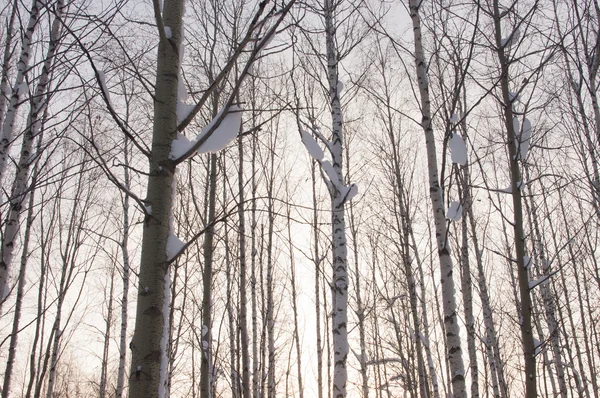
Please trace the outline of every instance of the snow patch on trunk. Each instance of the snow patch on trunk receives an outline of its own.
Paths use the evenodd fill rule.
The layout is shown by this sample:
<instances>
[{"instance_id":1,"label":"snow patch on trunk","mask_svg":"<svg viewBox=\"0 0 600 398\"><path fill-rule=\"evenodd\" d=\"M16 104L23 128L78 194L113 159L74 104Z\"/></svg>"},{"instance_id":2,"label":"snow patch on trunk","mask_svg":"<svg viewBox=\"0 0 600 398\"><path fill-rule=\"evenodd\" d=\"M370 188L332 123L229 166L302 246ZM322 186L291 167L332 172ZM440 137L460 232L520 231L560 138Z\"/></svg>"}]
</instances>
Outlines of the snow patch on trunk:
<instances>
[{"instance_id":1,"label":"snow patch on trunk","mask_svg":"<svg viewBox=\"0 0 600 398\"><path fill-rule=\"evenodd\" d=\"M457 201L453 201L448 209L446 216L446 219L452 221L458 221L461 219L462 215L462 205Z\"/></svg>"},{"instance_id":2,"label":"snow patch on trunk","mask_svg":"<svg viewBox=\"0 0 600 398\"><path fill-rule=\"evenodd\" d=\"M167 255L167 260L169 261L173 259L183 248L186 244L178 238L175 234L171 232L169 235L167 242L167 249L166 247Z\"/></svg>"},{"instance_id":3,"label":"snow patch on trunk","mask_svg":"<svg viewBox=\"0 0 600 398\"><path fill-rule=\"evenodd\" d=\"M98 75L100 84L100 87L105 96L107 100L111 106L110 94L106 84L106 80L104 72L100 71L98 71Z\"/></svg>"},{"instance_id":4,"label":"snow patch on trunk","mask_svg":"<svg viewBox=\"0 0 600 398\"><path fill-rule=\"evenodd\" d=\"M451 153L451 158L452 162L461 165L465 165L467 162L467 149L464 141L460 134L452 133L449 141L449 145Z\"/></svg>"}]
</instances>

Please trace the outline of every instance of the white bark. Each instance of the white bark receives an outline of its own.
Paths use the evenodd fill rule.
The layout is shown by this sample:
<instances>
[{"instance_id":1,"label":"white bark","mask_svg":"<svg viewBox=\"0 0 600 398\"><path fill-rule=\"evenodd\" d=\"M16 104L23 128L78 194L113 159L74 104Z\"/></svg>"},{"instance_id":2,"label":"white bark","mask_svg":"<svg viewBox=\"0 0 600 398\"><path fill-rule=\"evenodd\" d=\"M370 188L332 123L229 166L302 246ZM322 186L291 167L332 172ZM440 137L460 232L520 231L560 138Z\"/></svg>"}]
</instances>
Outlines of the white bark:
<instances>
[{"instance_id":1,"label":"white bark","mask_svg":"<svg viewBox=\"0 0 600 398\"><path fill-rule=\"evenodd\" d=\"M507 396L503 368L500 356L499 347L496 330L493 319L493 314L484 271L483 266L482 254L478 240L473 212L471 206L467 210L467 215L469 219L475 253L475 257L478 271L478 275L477 279L482 307L486 341L486 346L492 381L493 396L496 398L506 398Z\"/></svg>"},{"instance_id":2,"label":"white bark","mask_svg":"<svg viewBox=\"0 0 600 398\"><path fill-rule=\"evenodd\" d=\"M2 390L2 398L7 398L10 396L11 384L13 368L16 356L18 336L20 328L21 309L23 302L23 298L25 291L25 286L27 271L27 267L29 256L29 246L31 226L33 222L34 198L35 190L32 190L29 196L29 200L27 220L23 238L23 245L21 257L21 261L17 288L16 299L11 337L9 345L9 351L6 365L6 369L4 373L4 380ZM36 173L34 173L34 182L36 179Z\"/></svg>"},{"instance_id":3,"label":"white bark","mask_svg":"<svg viewBox=\"0 0 600 398\"><path fill-rule=\"evenodd\" d=\"M419 11L419 2L415 0L409 0L409 6L413 27L415 47L415 58L419 90L421 101L422 125L424 132L426 144L429 181L429 189L432 206L441 276L441 281L447 356L451 379L452 391L454 398L466 398L467 394L466 389L465 376L458 322L455 295L455 286L453 278L453 266L447 240L447 230L441 190L438 177L435 138L433 133L432 118L430 107L429 86L426 68L426 62L422 42Z\"/></svg>"},{"instance_id":4,"label":"white bark","mask_svg":"<svg viewBox=\"0 0 600 398\"><path fill-rule=\"evenodd\" d=\"M28 187L28 180L30 167L34 158L33 145L36 138L40 132L48 98L46 94L49 83L52 66L60 38L60 19L65 9L64 0L57 0L56 15L52 25L50 42L39 80L32 101L27 123L27 127L23 136L20 158L17 165L17 169L9 200L10 204L6 219L4 232L1 243L0 276L0 292L4 290L8 281L17 239L20 228L20 218L22 211L22 207ZM8 114L5 122L9 122ZM2 304L0 301L0 311Z\"/></svg>"},{"instance_id":5,"label":"white bark","mask_svg":"<svg viewBox=\"0 0 600 398\"><path fill-rule=\"evenodd\" d=\"M17 66L17 72L13 86L12 93L2 128L2 135L0 139L0 183L3 179L9 152L12 142L14 130L14 125L17 113L23 94L23 86L28 68L32 50L31 47L32 36L38 23L40 9L46 5L46 0L33 0L30 11L28 24L25 30L22 41L20 57ZM2 281L4 268L0 265L0 284L5 283Z\"/></svg>"},{"instance_id":6,"label":"white bark","mask_svg":"<svg viewBox=\"0 0 600 398\"><path fill-rule=\"evenodd\" d=\"M332 234L333 274L331 287L332 291L332 317L333 359L334 363L332 389L334 398L346 398L347 375L346 362L349 351L347 323L348 281L347 258L347 243L345 231L345 211L344 200L337 186L331 182L329 186L332 208ZM335 9L334 0L325 0L325 17L327 72L332 120L332 135L331 146L332 164L341 186L344 182L343 169L343 121L340 98L340 94L337 89L338 85L338 56L335 39L335 32L336 28L334 24Z\"/></svg>"},{"instance_id":7,"label":"white bark","mask_svg":"<svg viewBox=\"0 0 600 398\"><path fill-rule=\"evenodd\" d=\"M5 42L2 66L2 72L0 80L0 126L4 125L3 124L7 103L7 94L9 90L8 81L9 64L13 54L12 47L12 42L14 35L13 28L14 30L14 21L19 2L15 0L12 5L12 9L5 36Z\"/></svg>"}]
</instances>

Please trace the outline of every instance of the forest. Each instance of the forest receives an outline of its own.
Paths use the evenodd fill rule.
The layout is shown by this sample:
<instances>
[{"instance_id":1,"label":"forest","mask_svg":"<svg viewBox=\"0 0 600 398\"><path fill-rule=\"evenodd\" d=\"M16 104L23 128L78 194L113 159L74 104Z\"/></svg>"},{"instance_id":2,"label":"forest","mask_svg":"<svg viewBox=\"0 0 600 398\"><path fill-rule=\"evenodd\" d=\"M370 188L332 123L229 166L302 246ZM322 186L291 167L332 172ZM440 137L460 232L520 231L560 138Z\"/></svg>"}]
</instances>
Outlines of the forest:
<instances>
[{"instance_id":1,"label":"forest","mask_svg":"<svg viewBox=\"0 0 600 398\"><path fill-rule=\"evenodd\" d=\"M600 2L589 0L0 0L0 376L0 398L217 398L468 398L556 397L600 398L600 30Z\"/></svg>"}]
</instances>

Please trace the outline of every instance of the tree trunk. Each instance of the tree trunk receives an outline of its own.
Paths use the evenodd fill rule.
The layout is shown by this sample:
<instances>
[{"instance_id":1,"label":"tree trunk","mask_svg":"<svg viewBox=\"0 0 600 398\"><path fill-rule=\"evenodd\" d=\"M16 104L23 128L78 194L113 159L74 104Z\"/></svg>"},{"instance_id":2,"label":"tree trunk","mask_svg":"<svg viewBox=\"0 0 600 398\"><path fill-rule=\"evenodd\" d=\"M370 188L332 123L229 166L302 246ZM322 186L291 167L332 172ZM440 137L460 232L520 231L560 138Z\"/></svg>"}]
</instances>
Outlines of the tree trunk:
<instances>
[{"instance_id":1,"label":"tree trunk","mask_svg":"<svg viewBox=\"0 0 600 398\"><path fill-rule=\"evenodd\" d=\"M429 86L426 68L426 62L422 42L419 11L420 3L416 0L408 0L413 27L415 46L415 58L419 91L421 100L422 125L426 143L429 180L429 190L432 207L440 269L444 317L444 325L446 341L446 348L453 394L454 398L466 398L467 394L466 389L465 376L457 314L457 307L455 297L455 287L453 279L453 266L447 239L447 230L441 190L438 177L436 148L430 107Z\"/></svg>"},{"instance_id":2,"label":"tree trunk","mask_svg":"<svg viewBox=\"0 0 600 398\"><path fill-rule=\"evenodd\" d=\"M205 234L203 250L204 251L203 286L202 315L202 335L201 339L202 349L201 374L201 384L200 389L202 398L208 398L212 397L213 388L212 349L212 335L211 331L212 325L211 317L212 305L213 254L214 238L214 226L209 226ZM210 154L210 164L208 210L207 225L211 224L215 218L216 204L217 154Z\"/></svg>"},{"instance_id":3,"label":"tree trunk","mask_svg":"<svg viewBox=\"0 0 600 398\"><path fill-rule=\"evenodd\" d=\"M525 238L521 192L521 184L522 180L519 168L519 160L518 149L515 144L516 133L514 129L512 103L509 92L509 62L503 48L499 6L498 1L494 0L493 6L494 14L495 37L498 57L501 69L500 83L503 101L504 123L507 132L506 141L508 148L513 208L513 229L521 313L520 314L520 325L524 362L524 367L526 398L537 398L535 349L532 326L532 303L530 294L528 270L524 264L525 250Z\"/></svg>"},{"instance_id":4,"label":"tree trunk","mask_svg":"<svg viewBox=\"0 0 600 398\"><path fill-rule=\"evenodd\" d=\"M347 245L345 231L345 199L339 189L334 182L330 182L329 187L331 199L333 274L331 286L332 294L332 319L333 359L334 363L332 391L335 398L346 398L347 373L346 364L349 351L347 326L348 321L347 312L348 292ZM343 122L339 90L338 67L339 56L337 51L334 18L336 14L336 7L333 0L325 0L325 21L327 72L332 120L332 132L331 147L332 165L340 185L344 184L343 169Z\"/></svg>"},{"instance_id":5,"label":"tree trunk","mask_svg":"<svg viewBox=\"0 0 600 398\"><path fill-rule=\"evenodd\" d=\"M182 26L183 0L176 0L164 3L163 21L165 26L169 26L173 36L167 40L161 39L158 46L157 71L155 94L153 134L147 192L147 205L151 206L152 212L144 221L135 328L132 344L132 357L129 388L129 398L163 398L166 372L165 350L166 344L165 325L169 325L168 318L169 302L164 302L167 298L165 293L169 291L169 264L167 256L167 243L171 230L172 197L173 193L175 166L169 158L172 140L176 137L177 127L178 80L179 70L179 54Z\"/></svg>"},{"instance_id":6,"label":"tree trunk","mask_svg":"<svg viewBox=\"0 0 600 398\"><path fill-rule=\"evenodd\" d=\"M247 318L248 313L247 304L247 272L246 249L246 237L244 191L244 157L243 138L241 134L238 140L238 210L239 230L238 234L239 240L239 264L240 280L239 284L240 298L240 315L239 324L241 344L242 370L242 398L250 398L250 370L249 347L248 325Z\"/></svg>"},{"instance_id":7,"label":"tree trunk","mask_svg":"<svg viewBox=\"0 0 600 398\"><path fill-rule=\"evenodd\" d=\"M0 183L3 180L10 149L13 139L14 125L18 109L22 102L21 100L28 88L25 82L25 76L28 72L29 64L32 52L31 44L33 35L39 20L39 12L46 4L46 0L33 0L29 15L29 21L24 33L21 45L21 51L17 67L17 72L14 83L11 97L2 127L2 135L0 138ZM6 282L8 271L4 265L0 264L0 293Z\"/></svg>"},{"instance_id":8,"label":"tree trunk","mask_svg":"<svg viewBox=\"0 0 600 398\"><path fill-rule=\"evenodd\" d=\"M114 268L111 273L111 277L107 309L107 313L105 321L104 343L103 350L99 388L99 398L105 398L106 396L108 370L109 352L111 334L113 310L114 282Z\"/></svg>"},{"instance_id":9,"label":"tree trunk","mask_svg":"<svg viewBox=\"0 0 600 398\"><path fill-rule=\"evenodd\" d=\"M33 212L35 200L35 182L37 178L37 165L32 184L33 187L29 195L28 211L25 229L23 239L23 244L16 296L16 301L14 313L13 324L9 345L9 349L4 376L4 380L2 390L2 398L8 398L10 393L13 367L16 355L18 335L20 328L21 309L23 302L23 298L25 291L25 286L27 270L27 265L29 257L29 246L31 227L34 219Z\"/></svg>"},{"instance_id":10,"label":"tree trunk","mask_svg":"<svg viewBox=\"0 0 600 398\"><path fill-rule=\"evenodd\" d=\"M46 103L49 99L47 91L55 55L60 39L61 18L65 8L63 0L59 0L56 5L56 16L52 24L50 41L39 80L31 102L31 106L27 121L27 127L24 134L15 179L11 191L9 211L7 215L1 244L0 275L0 293L7 289L7 284L13 257L14 249L20 226L20 217L22 210L22 205L28 186L29 171L33 158L33 145L36 137L40 132L43 118L46 112ZM6 117L0 149L0 182L2 181L5 164L12 138L12 132L21 90L16 90L11 98L11 103ZM16 85L23 84L29 58L31 36L36 25L39 11L37 2L33 4L30 19L30 34L24 38L21 58L18 71ZM4 296L0 298L0 312L2 305Z\"/></svg>"},{"instance_id":11,"label":"tree trunk","mask_svg":"<svg viewBox=\"0 0 600 398\"><path fill-rule=\"evenodd\" d=\"M129 195L124 194L123 199L123 213L122 217L123 221L122 236L120 247L122 254L123 267L122 274L122 284L121 313L121 318L119 338L119 358L117 375L116 394L116 398L122 398L125 384L125 373L127 350L127 336L128 314L130 267L130 262L128 244L130 231L129 210ZM129 190L131 183L129 172L128 138L125 138L124 149L124 183L125 189Z\"/></svg>"}]
</instances>

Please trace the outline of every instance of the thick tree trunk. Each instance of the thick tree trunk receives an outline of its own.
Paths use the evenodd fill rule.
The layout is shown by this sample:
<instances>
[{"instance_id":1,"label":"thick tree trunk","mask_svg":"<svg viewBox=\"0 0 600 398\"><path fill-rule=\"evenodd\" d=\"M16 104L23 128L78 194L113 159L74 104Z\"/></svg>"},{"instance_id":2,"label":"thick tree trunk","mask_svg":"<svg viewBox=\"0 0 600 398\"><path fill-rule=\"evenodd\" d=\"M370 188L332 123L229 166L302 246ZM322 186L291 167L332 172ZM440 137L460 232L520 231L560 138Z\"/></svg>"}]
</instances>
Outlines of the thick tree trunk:
<instances>
[{"instance_id":1,"label":"thick tree trunk","mask_svg":"<svg viewBox=\"0 0 600 398\"><path fill-rule=\"evenodd\" d=\"M144 222L135 329L132 344L132 357L129 387L129 398L164 398L164 381L166 370L166 364L161 364L165 355L165 326L167 320L169 303L165 301L169 286L169 264L167 256L167 242L171 231L170 224L175 167L169 156L171 149L171 144L177 133L177 116L179 61L179 53L182 25L183 0L176 0L164 3L163 21L165 26L169 26L173 36L168 40L160 40L158 49L154 112L154 124L146 201L153 211Z\"/></svg>"},{"instance_id":2,"label":"thick tree trunk","mask_svg":"<svg viewBox=\"0 0 600 398\"><path fill-rule=\"evenodd\" d=\"M321 263L319 245L319 234L318 201L316 190L316 175L317 163L313 161L311 167L311 174L312 196L313 206L312 223L311 227L313 236L312 248L312 253L315 270L314 293L315 291L315 326L316 342L317 364L317 390L318 398L323 398L323 350L321 324L321 290L320 283L322 276Z\"/></svg>"}]
</instances>

